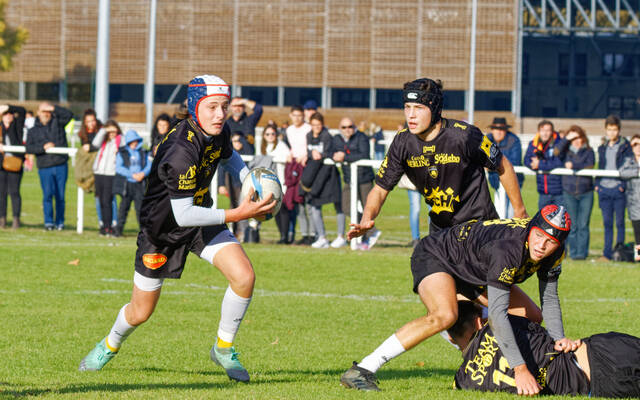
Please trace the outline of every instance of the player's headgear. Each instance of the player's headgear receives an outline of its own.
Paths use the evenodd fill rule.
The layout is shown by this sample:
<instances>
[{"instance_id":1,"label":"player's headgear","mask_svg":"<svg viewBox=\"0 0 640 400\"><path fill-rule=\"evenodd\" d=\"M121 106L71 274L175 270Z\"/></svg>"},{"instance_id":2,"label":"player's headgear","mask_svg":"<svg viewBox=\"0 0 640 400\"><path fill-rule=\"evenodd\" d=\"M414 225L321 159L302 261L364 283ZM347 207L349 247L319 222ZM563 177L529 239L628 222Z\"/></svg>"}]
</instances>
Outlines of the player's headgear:
<instances>
[{"instance_id":1,"label":"player's headgear","mask_svg":"<svg viewBox=\"0 0 640 400\"><path fill-rule=\"evenodd\" d=\"M403 90L403 104L409 102L419 103L428 107L431 111L432 116L430 125L427 129L431 128L435 124L441 119L441 114L443 106L443 93L441 89L442 85L440 81L436 82L428 78L422 78L409 82L405 83Z\"/></svg>"},{"instance_id":2,"label":"player's headgear","mask_svg":"<svg viewBox=\"0 0 640 400\"><path fill-rule=\"evenodd\" d=\"M189 82L187 95L188 103L188 111L192 118L199 124L199 120L197 115L197 111L199 102L208 97L215 96L224 96L230 99L230 91L229 86L220 78L214 75L201 75L194 78Z\"/></svg>"},{"instance_id":3,"label":"player's headgear","mask_svg":"<svg viewBox=\"0 0 640 400\"><path fill-rule=\"evenodd\" d=\"M561 244L569 235L571 226L571 220L569 215L564 206L559 206L552 204L544 207L533 217L530 223L530 229L537 229L544 233L547 237Z\"/></svg>"}]
</instances>

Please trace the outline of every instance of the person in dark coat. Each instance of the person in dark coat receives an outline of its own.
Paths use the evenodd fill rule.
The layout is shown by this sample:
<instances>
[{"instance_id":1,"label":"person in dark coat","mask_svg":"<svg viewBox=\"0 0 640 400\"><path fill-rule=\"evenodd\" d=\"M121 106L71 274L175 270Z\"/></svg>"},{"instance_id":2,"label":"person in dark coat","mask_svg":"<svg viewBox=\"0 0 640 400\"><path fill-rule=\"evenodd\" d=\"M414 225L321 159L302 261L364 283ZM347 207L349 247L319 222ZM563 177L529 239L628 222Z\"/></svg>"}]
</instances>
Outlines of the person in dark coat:
<instances>
[{"instance_id":1,"label":"person in dark coat","mask_svg":"<svg viewBox=\"0 0 640 400\"><path fill-rule=\"evenodd\" d=\"M230 107L231 116L227 119L226 123L229 127L230 131L234 133L238 132L242 135L245 142L245 150L247 154L254 155L255 153L255 129L263 113L263 109L262 105L252 100L240 97L235 97L231 100ZM252 112L247 115L247 111Z\"/></svg>"},{"instance_id":2,"label":"person in dark coat","mask_svg":"<svg viewBox=\"0 0 640 400\"><path fill-rule=\"evenodd\" d=\"M539 195L538 206L540 209L549 204L564 205L564 198L562 192L562 179L560 175L553 175L546 173L556 168L560 168L564 166L563 160L558 155L556 147L561 146L563 140L554 129L553 124L547 120L542 120L538 125L538 131L534 138L529 144L524 159L525 166L537 172L536 180Z\"/></svg>"},{"instance_id":3,"label":"person in dark coat","mask_svg":"<svg viewBox=\"0 0 640 400\"><path fill-rule=\"evenodd\" d=\"M47 150L56 147L67 148L68 144L66 136L65 126L72 120L74 114L69 110L43 101L39 107L35 124L28 132L26 147L27 153L35 154L43 195L44 224L46 230L60 230L64 229L65 205L65 191L68 174L68 155L47 153ZM55 196L55 216L52 203Z\"/></svg>"},{"instance_id":4,"label":"person in dark coat","mask_svg":"<svg viewBox=\"0 0 640 400\"><path fill-rule=\"evenodd\" d=\"M352 119L346 117L341 119L340 124L340 133L333 137L333 144L335 152L333 156L334 161L342 164L342 173L344 182L341 205L343 210L350 214L351 190L351 169L350 164L357 161L369 158L370 150L369 138L363 132L356 130L356 126ZM357 170L357 195L360 202L364 204L369 193L373 187L374 174L371 167L360 166ZM374 245L382 232L375 228L366 234L361 249L368 249ZM347 243L344 237L344 231L338 230L338 235L336 239L331 242L331 247L336 248L342 247ZM345 213L342 213L337 215L344 220L339 222L338 225L343 227L346 225L345 220ZM358 213L356 220L349 216L354 221L360 221L362 214Z\"/></svg>"},{"instance_id":5,"label":"person in dark coat","mask_svg":"<svg viewBox=\"0 0 640 400\"><path fill-rule=\"evenodd\" d=\"M1 105L0 112L2 119L0 138L0 228L6 228L7 197L11 197L13 215L12 228L17 229L20 225L21 202L20 187L23 171L22 165L24 161L24 155L21 153L12 154L3 152L3 145L11 145L18 146L23 144L22 140L26 111L23 107L8 105ZM20 161L20 165L19 170L15 171L5 170L2 166L5 156L10 157L17 157Z\"/></svg>"},{"instance_id":6,"label":"person in dark coat","mask_svg":"<svg viewBox=\"0 0 640 400\"><path fill-rule=\"evenodd\" d=\"M311 245L315 248L328 248L330 243L327 239L322 214L322 205L333 202L337 214L342 214L339 171L335 165L325 165L323 160L332 158L334 152L332 136L324 126L324 117L319 113L315 113L310 118L311 130L307 135L307 146L308 156L301 180L301 188L305 193L305 199L312 206L311 210L317 238ZM338 232L344 231L344 226L338 226ZM344 225L344 217L342 220Z\"/></svg>"},{"instance_id":7,"label":"person in dark coat","mask_svg":"<svg viewBox=\"0 0 640 400\"><path fill-rule=\"evenodd\" d=\"M492 123L489 127L492 131L487 136L491 142L495 143L502 152L505 157L511 162L513 166L518 166L522 165L522 148L520 140L516 135L508 130L511 126L507 124L505 117L495 117ZM489 171L489 183L496 191L493 202L497 205L499 201L504 202L506 214L502 217L507 218L512 218L514 214L513 208L509 200L506 196L500 196L497 191L500 185L498 173L494 171ZM516 174L520 189L524 181L524 174Z\"/></svg>"},{"instance_id":8,"label":"person in dark coat","mask_svg":"<svg viewBox=\"0 0 640 400\"><path fill-rule=\"evenodd\" d=\"M153 155L155 155L157 147L164 138L165 136L170 130L172 123L171 117L166 113L161 113L156 119L152 130L151 137L151 151Z\"/></svg>"}]
</instances>

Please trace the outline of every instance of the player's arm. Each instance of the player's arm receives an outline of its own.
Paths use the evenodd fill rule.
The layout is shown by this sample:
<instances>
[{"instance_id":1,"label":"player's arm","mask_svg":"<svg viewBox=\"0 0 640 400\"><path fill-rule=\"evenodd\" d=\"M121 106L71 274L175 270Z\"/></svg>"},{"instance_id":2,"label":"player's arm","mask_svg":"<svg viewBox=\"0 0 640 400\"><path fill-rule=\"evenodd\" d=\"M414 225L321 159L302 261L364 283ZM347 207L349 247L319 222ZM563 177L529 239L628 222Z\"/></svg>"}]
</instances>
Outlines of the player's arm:
<instances>
[{"instance_id":1,"label":"player's arm","mask_svg":"<svg viewBox=\"0 0 640 400\"><path fill-rule=\"evenodd\" d=\"M517 218L527 218L528 216L523 202L517 177L513 166L507 157L503 156L497 170L501 184L505 189L505 191L514 209L514 216Z\"/></svg>"},{"instance_id":2,"label":"player's arm","mask_svg":"<svg viewBox=\"0 0 640 400\"><path fill-rule=\"evenodd\" d=\"M376 183L367 196L362 218L359 224L350 224L351 228L347 234L347 239L349 240L361 236L374 227L375 219L378 215L388 195L389 191L384 189L377 184Z\"/></svg>"},{"instance_id":3,"label":"player's arm","mask_svg":"<svg viewBox=\"0 0 640 400\"><path fill-rule=\"evenodd\" d=\"M515 375L515 380L518 394L523 395L534 395L540 392L541 387L528 369L520 351L512 328L507 317L507 311L509 306L510 290L503 287L488 285L487 291L488 297L488 301L489 323L500 347L509 364L513 368Z\"/></svg>"}]
</instances>

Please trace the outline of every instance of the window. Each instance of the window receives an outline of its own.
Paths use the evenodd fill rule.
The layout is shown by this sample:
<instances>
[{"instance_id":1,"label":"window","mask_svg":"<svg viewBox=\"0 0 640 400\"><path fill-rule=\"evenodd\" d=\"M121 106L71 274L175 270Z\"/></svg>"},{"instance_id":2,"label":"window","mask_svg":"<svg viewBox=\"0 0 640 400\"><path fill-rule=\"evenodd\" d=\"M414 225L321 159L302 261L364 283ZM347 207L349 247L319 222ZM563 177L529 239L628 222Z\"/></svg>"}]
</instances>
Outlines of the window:
<instances>
[{"instance_id":1,"label":"window","mask_svg":"<svg viewBox=\"0 0 640 400\"><path fill-rule=\"evenodd\" d=\"M276 87L242 86L242 97L247 98L256 102L262 105L273 106L277 106L278 102L278 88Z\"/></svg>"},{"instance_id":2,"label":"window","mask_svg":"<svg viewBox=\"0 0 640 400\"><path fill-rule=\"evenodd\" d=\"M508 91L475 91L475 109L479 111L511 111L511 98L512 92Z\"/></svg>"},{"instance_id":3,"label":"window","mask_svg":"<svg viewBox=\"0 0 640 400\"><path fill-rule=\"evenodd\" d=\"M69 83L67 86L67 97L69 102L93 102L93 96L91 84L77 83Z\"/></svg>"},{"instance_id":4,"label":"window","mask_svg":"<svg viewBox=\"0 0 640 400\"><path fill-rule=\"evenodd\" d=\"M394 89L376 89L376 102L375 107L378 108L394 108L392 109L402 108L403 104L402 99L402 90Z\"/></svg>"},{"instance_id":5,"label":"window","mask_svg":"<svg viewBox=\"0 0 640 400\"><path fill-rule=\"evenodd\" d=\"M336 107L369 108L370 91L369 89L351 88L332 88L331 93L331 107Z\"/></svg>"},{"instance_id":6,"label":"window","mask_svg":"<svg viewBox=\"0 0 640 400\"><path fill-rule=\"evenodd\" d=\"M289 106L297 104L302 106L307 100L315 100L319 106L321 103L322 92L321 88L311 88L289 87L285 87L284 92L284 106Z\"/></svg>"},{"instance_id":7,"label":"window","mask_svg":"<svg viewBox=\"0 0 640 400\"><path fill-rule=\"evenodd\" d=\"M602 61L602 75L607 76L611 76L615 75L623 77L634 77L634 72L635 56L630 54L604 53Z\"/></svg>"},{"instance_id":8,"label":"window","mask_svg":"<svg viewBox=\"0 0 640 400\"><path fill-rule=\"evenodd\" d=\"M524 85L528 85L529 83L529 54L527 53L523 53L522 64L522 84Z\"/></svg>"},{"instance_id":9,"label":"window","mask_svg":"<svg viewBox=\"0 0 640 400\"><path fill-rule=\"evenodd\" d=\"M558 53L558 86L568 86L569 80L569 63L570 61L568 53Z\"/></svg>"},{"instance_id":10,"label":"window","mask_svg":"<svg viewBox=\"0 0 640 400\"><path fill-rule=\"evenodd\" d=\"M154 103L167 103L170 99L176 88L179 84L158 84L154 86ZM187 96L188 85L183 84L178 91L172 100L172 104L178 104L185 100Z\"/></svg>"},{"instance_id":11,"label":"window","mask_svg":"<svg viewBox=\"0 0 640 400\"><path fill-rule=\"evenodd\" d=\"M638 103L636 97L609 96L607 100L607 114L612 114L617 115L624 119L629 119L636 118L638 114L638 110L637 107Z\"/></svg>"},{"instance_id":12,"label":"window","mask_svg":"<svg viewBox=\"0 0 640 400\"><path fill-rule=\"evenodd\" d=\"M36 96L34 100L38 100L59 101L59 82L35 82L36 90Z\"/></svg>"},{"instance_id":13,"label":"window","mask_svg":"<svg viewBox=\"0 0 640 400\"><path fill-rule=\"evenodd\" d=\"M109 102L121 102L144 103L144 84L109 84Z\"/></svg>"},{"instance_id":14,"label":"window","mask_svg":"<svg viewBox=\"0 0 640 400\"><path fill-rule=\"evenodd\" d=\"M443 109L448 110L465 110L465 92L463 91L449 90L445 90L443 94Z\"/></svg>"},{"instance_id":15,"label":"window","mask_svg":"<svg viewBox=\"0 0 640 400\"><path fill-rule=\"evenodd\" d=\"M574 56L574 73L575 77L574 84L577 86L586 86L587 66L587 57L586 53L576 53Z\"/></svg>"}]
</instances>

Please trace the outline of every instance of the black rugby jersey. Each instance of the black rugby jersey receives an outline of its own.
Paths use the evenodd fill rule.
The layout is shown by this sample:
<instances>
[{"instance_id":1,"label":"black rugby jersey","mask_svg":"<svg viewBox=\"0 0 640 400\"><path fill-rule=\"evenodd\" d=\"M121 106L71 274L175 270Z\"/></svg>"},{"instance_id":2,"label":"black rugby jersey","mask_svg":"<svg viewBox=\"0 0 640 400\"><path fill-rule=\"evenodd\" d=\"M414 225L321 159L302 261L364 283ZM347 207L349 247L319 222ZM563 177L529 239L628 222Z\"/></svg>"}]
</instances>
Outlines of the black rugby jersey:
<instances>
[{"instance_id":1,"label":"black rugby jersey","mask_svg":"<svg viewBox=\"0 0 640 400\"><path fill-rule=\"evenodd\" d=\"M509 321L513 330L517 344L529 370L543 389L542 394L589 394L589 382L586 376L576 363L574 353L565 353L554 351L555 342L544 328L522 317L508 315ZM517 393L515 382L515 371L509 366L488 323L483 328L477 332L463 353L463 362L455 375L454 386L459 389L486 391L504 391Z\"/></svg>"},{"instance_id":2,"label":"black rugby jersey","mask_svg":"<svg viewBox=\"0 0 640 400\"><path fill-rule=\"evenodd\" d=\"M514 218L479 221L471 220L426 237L419 243L420 251L434 256L450 274L468 283L478 286L488 285L508 290L513 284L522 282L537 272L538 278L545 281L556 281L561 273L561 263L564 256L564 244L560 245L556 251L549 256L537 262L530 259L527 241L531 218L523 219Z\"/></svg>"},{"instance_id":3,"label":"black rugby jersey","mask_svg":"<svg viewBox=\"0 0 640 400\"><path fill-rule=\"evenodd\" d=\"M220 135L206 137L191 118L179 122L164 138L158 147L147 182L147 186L141 208L140 219L141 228L152 242L159 244L175 244L184 243L190 240L199 227L181 227L176 223L170 203L171 199L193 197L194 205L210 208L213 204L209 188L212 178L221 159L231 158L232 150L229 128L225 125Z\"/></svg>"},{"instance_id":4,"label":"black rugby jersey","mask_svg":"<svg viewBox=\"0 0 640 400\"><path fill-rule=\"evenodd\" d=\"M498 147L494 144L476 127L464 122L442 118L442 129L433 141L424 141L405 128L396 134L376 175L376 184L388 191L393 190L404 172L431 207L430 215L431 221L441 229L472 219L486 219L499 218L491 199L485 175L484 167L495 171L500 164L502 155Z\"/></svg>"}]
</instances>

